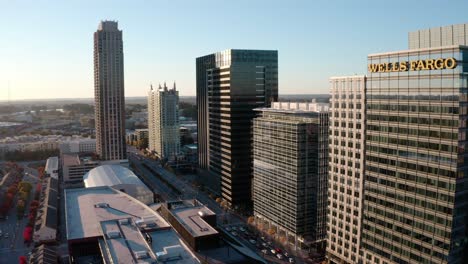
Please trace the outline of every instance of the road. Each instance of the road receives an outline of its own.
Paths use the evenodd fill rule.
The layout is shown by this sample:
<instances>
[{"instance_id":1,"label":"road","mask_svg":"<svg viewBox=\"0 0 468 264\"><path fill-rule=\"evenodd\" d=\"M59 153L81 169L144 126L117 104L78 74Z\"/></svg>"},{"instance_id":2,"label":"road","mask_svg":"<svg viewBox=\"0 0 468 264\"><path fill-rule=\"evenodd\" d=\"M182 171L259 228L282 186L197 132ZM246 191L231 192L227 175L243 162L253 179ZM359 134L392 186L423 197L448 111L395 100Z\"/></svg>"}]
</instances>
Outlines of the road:
<instances>
[{"instance_id":1,"label":"road","mask_svg":"<svg viewBox=\"0 0 468 264\"><path fill-rule=\"evenodd\" d=\"M33 248L33 242L28 248L23 242L23 231L28 222L28 218L26 217L20 220L17 219L16 210L16 199L13 208L10 209L7 220L0 220L0 228L3 234L0 238L0 264L17 263L20 256L26 256ZM25 213L29 212L29 202L33 199L35 192L35 186L38 181L37 171L22 165L28 164L26 163L19 163L25 168L23 180L31 183L33 187L31 193L30 198L25 209ZM5 238L6 233L8 233L9 238Z\"/></svg>"}]
</instances>

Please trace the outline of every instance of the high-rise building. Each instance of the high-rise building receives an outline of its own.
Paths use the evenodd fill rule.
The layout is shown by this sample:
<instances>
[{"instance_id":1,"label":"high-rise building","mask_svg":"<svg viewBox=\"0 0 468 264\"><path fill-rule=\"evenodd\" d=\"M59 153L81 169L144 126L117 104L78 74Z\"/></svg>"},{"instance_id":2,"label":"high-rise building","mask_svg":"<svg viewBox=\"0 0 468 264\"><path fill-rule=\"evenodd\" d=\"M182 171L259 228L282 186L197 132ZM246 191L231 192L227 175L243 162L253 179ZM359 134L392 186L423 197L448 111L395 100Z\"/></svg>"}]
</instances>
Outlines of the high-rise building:
<instances>
[{"instance_id":1,"label":"high-rise building","mask_svg":"<svg viewBox=\"0 0 468 264\"><path fill-rule=\"evenodd\" d=\"M266 228L272 228L282 238L297 247L307 247L315 244L316 247L324 247L326 234L327 185L328 175L328 133L329 115L327 103L297 103L277 102L270 108L257 108L262 113L253 120L253 199L255 220Z\"/></svg>"},{"instance_id":2,"label":"high-rise building","mask_svg":"<svg viewBox=\"0 0 468 264\"><path fill-rule=\"evenodd\" d=\"M365 100L366 76L351 76L347 77L330 77L330 116L329 159L327 228L327 258L334 263L358 263L360 258L359 252L360 247L362 220L364 169L364 162Z\"/></svg>"},{"instance_id":3,"label":"high-rise building","mask_svg":"<svg viewBox=\"0 0 468 264\"><path fill-rule=\"evenodd\" d=\"M124 72L122 31L118 29L118 23L113 21L101 21L96 32L94 34L94 75L95 97L95 117L96 139L96 152L102 160L121 160L126 159L125 124Z\"/></svg>"},{"instance_id":4,"label":"high-rise building","mask_svg":"<svg viewBox=\"0 0 468 264\"><path fill-rule=\"evenodd\" d=\"M366 92L366 138L363 227L361 244L364 251L364 263L468 263L468 153L467 149L468 89L468 47L464 45L468 35L468 24L436 28L409 33L410 50L374 54L368 55L368 72Z\"/></svg>"},{"instance_id":5,"label":"high-rise building","mask_svg":"<svg viewBox=\"0 0 468 264\"><path fill-rule=\"evenodd\" d=\"M148 96L148 117L149 139L149 149L156 152L159 158L166 158L169 160L175 160L177 155L180 153L179 118L179 99L178 92L174 83L173 89L168 89L165 83L163 87L159 86L158 90L153 90L152 86Z\"/></svg>"},{"instance_id":6,"label":"high-rise building","mask_svg":"<svg viewBox=\"0 0 468 264\"><path fill-rule=\"evenodd\" d=\"M252 147L251 122L255 115L254 108L270 106L271 102L277 100L278 94L278 51L256 50L240 50L230 49L221 52L197 58L197 92L198 118L198 136L200 168L209 171L211 185L221 193L222 197L230 205L251 204L252 153Z\"/></svg>"}]
</instances>

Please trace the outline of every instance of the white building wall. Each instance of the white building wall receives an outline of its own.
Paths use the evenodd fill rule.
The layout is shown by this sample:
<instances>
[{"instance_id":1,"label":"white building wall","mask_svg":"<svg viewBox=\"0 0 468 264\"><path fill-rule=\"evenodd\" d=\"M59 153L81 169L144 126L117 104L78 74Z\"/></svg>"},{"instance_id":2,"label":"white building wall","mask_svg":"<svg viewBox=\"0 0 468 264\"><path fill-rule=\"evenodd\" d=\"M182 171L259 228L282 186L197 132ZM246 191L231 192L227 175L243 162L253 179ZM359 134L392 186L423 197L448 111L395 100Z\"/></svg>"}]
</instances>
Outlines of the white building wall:
<instances>
[{"instance_id":1,"label":"white building wall","mask_svg":"<svg viewBox=\"0 0 468 264\"><path fill-rule=\"evenodd\" d=\"M327 232L327 258L332 263L358 263L360 246L362 210L363 198L364 166L365 98L366 76L352 76L350 77L331 77L330 82L330 119L329 152L328 213Z\"/></svg>"}]
</instances>

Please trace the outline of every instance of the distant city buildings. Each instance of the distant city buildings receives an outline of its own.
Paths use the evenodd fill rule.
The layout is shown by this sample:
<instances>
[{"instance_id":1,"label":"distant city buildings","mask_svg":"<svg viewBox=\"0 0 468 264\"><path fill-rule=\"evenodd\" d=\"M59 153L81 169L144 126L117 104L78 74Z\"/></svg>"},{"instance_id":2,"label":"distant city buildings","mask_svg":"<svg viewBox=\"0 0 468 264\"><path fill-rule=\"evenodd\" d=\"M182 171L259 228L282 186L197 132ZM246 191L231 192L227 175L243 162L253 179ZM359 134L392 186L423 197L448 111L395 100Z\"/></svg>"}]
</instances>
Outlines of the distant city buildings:
<instances>
[{"instance_id":1,"label":"distant city buildings","mask_svg":"<svg viewBox=\"0 0 468 264\"><path fill-rule=\"evenodd\" d=\"M273 104L271 108L257 108L261 115L253 120L253 204L255 220L268 229L272 228L284 241L297 247L306 248L312 245L319 247L325 247L328 167L328 120L329 116L328 103L300 103L278 102Z\"/></svg>"},{"instance_id":2,"label":"distant city buildings","mask_svg":"<svg viewBox=\"0 0 468 264\"><path fill-rule=\"evenodd\" d=\"M77 154L90 153L94 153L96 150L96 139L86 138L84 139L78 139L63 141L59 144L60 153L63 154Z\"/></svg>"},{"instance_id":3,"label":"distant city buildings","mask_svg":"<svg viewBox=\"0 0 468 264\"><path fill-rule=\"evenodd\" d=\"M278 52L265 50L240 50L231 49L197 58L196 63L198 122L198 138L199 164L204 176L204 181L209 188L220 193L230 206L251 205L252 152L251 139L251 122L255 115L254 108L267 107L278 98Z\"/></svg>"},{"instance_id":4,"label":"distant city buildings","mask_svg":"<svg viewBox=\"0 0 468 264\"><path fill-rule=\"evenodd\" d=\"M366 76L350 76L348 77L330 77L330 120L329 153L328 206L327 238L327 257L337 263L357 263L361 260L360 251L364 191L365 143L365 98Z\"/></svg>"},{"instance_id":5,"label":"distant city buildings","mask_svg":"<svg viewBox=\"0 0 468 264\"><path fill-rule=\"evenodd\" d=\"M171 161L174 161L180 152L179 119L179 109L178 111L179 97L178 92L176 89L175 82L172 89L168 89L165 83L163 87L159 86L155 91L151 86L148 96L148 118L149 140L149 147L150 151L155 151L157 156L160 158L165 158Z\"/></svg>"},{"instance_id":6,"label":"distant city buildings","mask_svg":"<svg viewBox=\"0 0 468 264\"><path fill-rule=\"evenodd\" d=\"M122 31L118 29L118 23L113 21L101 21L97 30L94 34L94 69L95 91L95 116L96 138L96 151L101 160L122 160L126 159L125 125L125 108L124 85L124 67Z\"/></svg>"}]
</instances>

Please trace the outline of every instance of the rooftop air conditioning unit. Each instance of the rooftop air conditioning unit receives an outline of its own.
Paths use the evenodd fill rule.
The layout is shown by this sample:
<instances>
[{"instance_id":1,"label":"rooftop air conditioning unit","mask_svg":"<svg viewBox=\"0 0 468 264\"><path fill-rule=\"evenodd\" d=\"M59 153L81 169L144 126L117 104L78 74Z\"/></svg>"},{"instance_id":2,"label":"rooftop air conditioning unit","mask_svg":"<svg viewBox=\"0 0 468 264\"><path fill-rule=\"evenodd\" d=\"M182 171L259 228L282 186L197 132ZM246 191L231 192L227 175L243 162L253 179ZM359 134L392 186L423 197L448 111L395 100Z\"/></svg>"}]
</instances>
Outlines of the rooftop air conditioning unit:
<instances>
[{"instance_id":1,"label":"rooftop air conditioning unit","mask_svg":"<svg viewBox=\"0 0 468 264\"><path fill-rule=\"evenodd\" d=\"M145 259L149 257L148 252L146 251L135 251L134 253L136 258L139 259Z\"/></svg>"}]
</instances>

